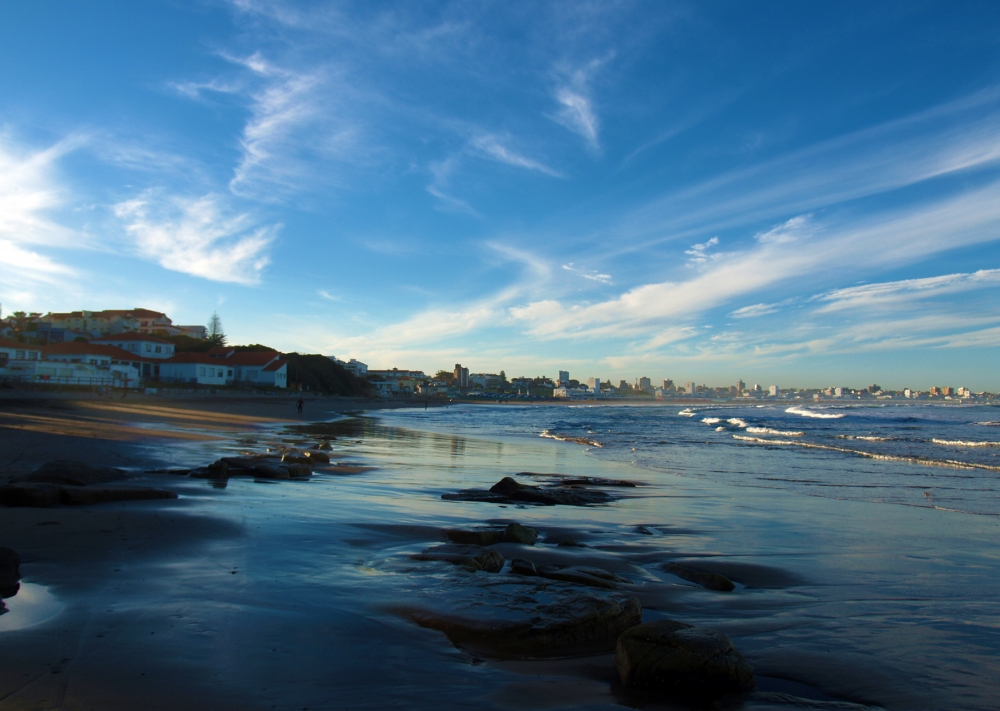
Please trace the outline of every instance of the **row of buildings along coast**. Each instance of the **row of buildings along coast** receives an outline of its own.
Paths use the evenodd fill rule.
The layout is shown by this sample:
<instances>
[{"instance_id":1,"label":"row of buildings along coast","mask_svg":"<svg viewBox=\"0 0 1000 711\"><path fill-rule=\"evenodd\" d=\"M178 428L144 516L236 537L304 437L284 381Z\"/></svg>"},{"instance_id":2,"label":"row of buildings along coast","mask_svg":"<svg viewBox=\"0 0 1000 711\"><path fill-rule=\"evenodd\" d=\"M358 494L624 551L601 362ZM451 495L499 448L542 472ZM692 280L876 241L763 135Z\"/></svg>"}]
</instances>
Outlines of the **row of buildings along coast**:
<instances>
[{"instance_id":1,"label":"row of buildings along coast","mask_svg":"<svg viewBox=\"0 0 1000 711\"><path fill-rule=\"evenodd\" d=\"M103 386L133 388L160 383L218 386L241 385L287 388L287 361L275 350L243 351L222 344L201 352L175 352L176 344L166 338L179 335L203 341L207 335L205 326L177 326L163 313L138 308L127 310L12 316L0 323L0 379L29 383Z\"/></svg>"}]
</instances>

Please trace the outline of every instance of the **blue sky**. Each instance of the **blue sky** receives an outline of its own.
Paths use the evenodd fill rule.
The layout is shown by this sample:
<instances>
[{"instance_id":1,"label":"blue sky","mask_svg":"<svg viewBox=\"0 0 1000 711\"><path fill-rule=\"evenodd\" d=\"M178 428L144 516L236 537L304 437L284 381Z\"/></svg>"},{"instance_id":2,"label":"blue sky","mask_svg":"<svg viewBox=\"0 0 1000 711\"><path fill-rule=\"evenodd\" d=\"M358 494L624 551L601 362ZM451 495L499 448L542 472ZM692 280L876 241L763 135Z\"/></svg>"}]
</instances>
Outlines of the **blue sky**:
<instances>
[{"instance_id":1,"label":"blue sky","mask_svg":"<svg viewBox=\"0 0 1000 711\"><path fill-rule=\"evenodd\" d=\"M1000 390L1000 9L997 3L603 2L326 3L252 0L111 2L8 2L0 28L0 298L5 312L144 307L166 310L179 323L203 323L217 309L232 340L361 359L374 367L439 369L461 362L476 371L632 379L639 376L725 384L737 379L786 386L880 383L888 387L947 385Z\"/></svg>"}]
</instances>

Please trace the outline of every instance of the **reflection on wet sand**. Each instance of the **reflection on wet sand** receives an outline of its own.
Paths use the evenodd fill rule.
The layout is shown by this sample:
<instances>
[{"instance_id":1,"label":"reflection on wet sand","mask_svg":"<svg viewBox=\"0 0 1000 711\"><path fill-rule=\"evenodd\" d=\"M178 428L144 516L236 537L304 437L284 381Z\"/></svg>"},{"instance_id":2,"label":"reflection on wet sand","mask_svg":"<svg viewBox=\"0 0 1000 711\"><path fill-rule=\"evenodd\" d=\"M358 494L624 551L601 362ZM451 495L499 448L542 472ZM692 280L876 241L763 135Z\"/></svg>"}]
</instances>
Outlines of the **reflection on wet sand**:
<instances>
[{"instance_id":1,"label":"reflection on wet sand","mask_svg":"<svg viewBox=\"0 0 1000 711\"><path fill-rule=\"evenodd\" d=\"M566 443L497 441L388 426L373 418L359 417L318 424L262 426L231 440L150 445L166 466L197 468L222 456L250 457L330 443L330 453L365 470L348 477L318 466L311 477L260 484L251 477L229 478L226 490L212 488L213 480L150 474L149 479L182 495L174 504L144 503L83 511L16 511L21 526L0 531L34 530L20 540L34 579L48 580L69 603L57 626L42 624L20 632L16 660L0 646L0 698L16 698L24 707L59 693L57 682L79 690L80 702L107 708L172 708L197 703L220 708L331 707L477 708L663 706L655 695L621 686L608 645L618 614L633 615L637 601L644 623L669 618L724 632L753 665L759 691L734 698L733 708L842 708L937 709L956 697L964 708L991 708L993 677L963 675L962 668L988 668L990 604L997 602L985 580L996 566L979 553L984 531L956 523L938 535L899 536L914 529L910 509L891 509L872 522L869 505L742 490L596 461ZM486 488L520 472L547 472L543 481L642 481L636 496L585 507L446 500L441 495L465 488ZM730 593L708 589L665 570L669 564L724 576L736 584ZM85 526L87 546L58 551L33 546L40 536L60 540ZM609 623L571 632L559 615L591 604L592 618ZM451 545L474 546L461 558L424 554ZM535 539L504 540L513 523L538 532ZM490 549L489 566L465 563ZM511 633L504 640L477 633L500 628ZM455 530L476 535L456 543ZM941 622L943 610L961 623ZM528 645L510 647L511 634ZM59 517L62 525L34 526ZM61 640L73 638L71 654Z\"/></svg>"}]
</instances>

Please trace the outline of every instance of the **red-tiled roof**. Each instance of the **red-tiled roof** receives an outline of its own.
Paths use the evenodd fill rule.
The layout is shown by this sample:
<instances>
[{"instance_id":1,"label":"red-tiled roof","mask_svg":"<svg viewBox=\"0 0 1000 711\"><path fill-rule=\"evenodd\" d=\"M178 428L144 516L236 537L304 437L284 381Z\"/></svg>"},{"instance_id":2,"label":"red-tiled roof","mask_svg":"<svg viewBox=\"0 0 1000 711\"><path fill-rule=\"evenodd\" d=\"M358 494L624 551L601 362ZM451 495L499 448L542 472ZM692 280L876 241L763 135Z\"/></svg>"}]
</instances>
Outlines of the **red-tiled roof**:
<instances>
[{"instance_id":1,"label":"red-tiled roof","mask_svg":"<svg viewBox=\"0 0 1000 711\"><path fill-rule=\"evenodd\" d=\"M102 343L116 341L140 341L164 344L169 344L172 342L151 335L137 332L125 332L115 335L110 335L92 339L91 342L96 343Z\"/></svg>"},{"instance_id":2,"label":"red-tiled roof","mask_svg":"<svg viewBox=\"0 0 1000 711\"><path fill-rule=\"evenodd\" d=\"M241 366L263 366L280 357L280 353L273 351L260 351L258 352L238 352L227 358L215 360Z\"/></svg>"},{"instance_id":3,"label":"red-tiled roof","mask_svg":"<svg viewBox=\"0 0 1000 711\"><path fill-rule=\"evenodd\" d=\"M42 347L33 346L8 339L0 338L0 347L8 349L29 350L40 351Z\"/></svg>"},{"instance_id":4,"label":"red-tiled roof","mask_svg":"<svg viewBox=\"0 0 1000 711\"><path fill-rule=\"evenodd\" d=\"M41 347L40 349L45 356L60 355L85 355L106 356L116 360L125 360L132 361L141 359L130 353L115 346L80 342L66 342Z\"/></svg>"},{"instance_id":5,"label":"red-tiled roof","mask_svg":"<svg viewBox=\"0 0 1000 711\"><path fill-rule=\"evenodd\" d=\"M229 346L216 346L210 348L207 352L208 355L216 357L226 357L231 353L235 352L233 347Z\"/></svg>"},{"instance_id":6,"label":"red-tiled roof","mask_svg":"<svg viewBox=\"0 0 1000 711\"><path fill-rule=\"evenodd\" d=\"M285 366L288 361L282 360L278 360L267 365L264 369L264 371L276 371Z\"/></svg>"},{"instance_id":7,"label":"red-tiled roof","mask_svg":"<svg viewBox=\"0 0 1000 711\"><path fill-rule=\"evenodd\" d=\"M165 360L166 363L195 363L217 365L221 365L225 363L227 359L212 358L205 353L187 352L183 352L175 355L170 358Z\"/></svg>"}]
</instances>

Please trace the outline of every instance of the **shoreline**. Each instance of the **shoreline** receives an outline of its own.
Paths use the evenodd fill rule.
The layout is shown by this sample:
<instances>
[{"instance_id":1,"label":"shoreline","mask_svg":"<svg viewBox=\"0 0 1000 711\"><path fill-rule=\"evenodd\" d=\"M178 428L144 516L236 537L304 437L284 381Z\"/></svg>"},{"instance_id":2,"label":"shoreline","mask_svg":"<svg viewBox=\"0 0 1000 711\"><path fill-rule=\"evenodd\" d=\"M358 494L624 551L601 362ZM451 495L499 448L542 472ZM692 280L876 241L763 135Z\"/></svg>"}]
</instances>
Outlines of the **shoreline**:
<instances>
[{"instance_id":1,"label":"shoreline","mask_svg":"<svg viewBox=\"0 0 1000 711\"><path fill-rule=\"evenodd\" d=\"M174 708L200 698L206 708L339 708L370 703L371 687L360 679L379 678L379 702L416 708L509 708L546 699L542 705L606 708L634 702L608 673L610 657L586 656L564 660L478 660L437 633L417 627L391 610L398 605L451 608L490 592L475 586L486 573L466 574L446 564L414 563L408 559L441 538L443 529L515 521L538 528L545 540L531 549L499 547L506 557L602 567L634 580L647 620L668 616L724 630L756 667L762 691L742 702L745 709L776 709L774 693L893 709L933 708L943 700L929 685L941 669L921 665L923 676L903 684L900 677L910 656L927 657L913 640L900 649L896 637L916 632L897 618L891 600L926 597L909 615L939 616L933 597L920 594L906 580L920 556L937 560L936 545L951 546L949 574L967 591L981 589L978 552L988 525L948 520L932 511L875 513L874 504L835 500L812 501L790 492L743 490L589 456L579 444L532 438L529 442L483 433L481 436L420 429L366 418L334 443L345 458L376 466L374 471L349 477L318 474L309 482L232 481L225 492L203 481L155 474L141 480L181 492L181 500L56 509L0 509L0 544L23 550L25 578L49 585L66 606L59 623L4 633L12 643L1 656L0 697L26 705L76 689L79 700L104 708ZM205 463L210 458L238 449L238 438L250 430L280 441L334 429L313 418L255 419L262 413L175 407L171 414L149 409L163 402L130 403L125 412L78 405L62 412L63 419L119 428L136 416L150 417L154 428L123 427L139 440L110 440L114 447L135 447L134 457L163 462L164 453ZM495 504L441 500L440 494L471 486L487 486L518 471L614 476L641 482L635 494L606 507L497 507ZM742 587L731 597L671 581L656 560L699 561L731 575ZM560 549L554 542L571 537L590 547ZM920 535L899 538L916 520ZM940 544L932 530L945 525Z\"/></svg>"}]
</instances>

